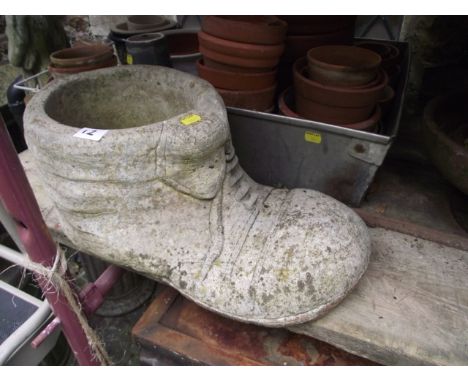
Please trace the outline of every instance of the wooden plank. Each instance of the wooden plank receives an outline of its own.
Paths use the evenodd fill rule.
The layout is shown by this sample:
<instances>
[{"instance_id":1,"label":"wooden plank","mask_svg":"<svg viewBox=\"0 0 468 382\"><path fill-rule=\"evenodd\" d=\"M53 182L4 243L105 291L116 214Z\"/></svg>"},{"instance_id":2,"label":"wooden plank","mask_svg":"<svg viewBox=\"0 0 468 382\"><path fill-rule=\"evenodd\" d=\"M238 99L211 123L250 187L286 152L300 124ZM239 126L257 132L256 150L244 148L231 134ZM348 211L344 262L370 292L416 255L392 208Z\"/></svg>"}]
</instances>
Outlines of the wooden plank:
<instances>
[{"instance_id":1,"label":"wooden plank","mask_svg":"<svg viewBox=\"0 0 468 382\"><path fill-rule=\"evenodd\" d=\"M341 304L320 320L288 329L316 338L353 353L383 364L468 364L468 252L407 235L379 228L370 228L373 250L368 271L356 288ZM39 177L31 161L30 153L26 151L20 157L46 221L58 241L69 244L61 232L57 216L51 203L40 184Z\"/></svg>"},{"instance_id":2,"label":"wooden plank","mask_svg":"<svg viewBox=\"0 0 468 382\"><path fill-rule=\"evenodd\" d=\"M356 289L338 306L320 320L289 328L293 331L311 336L383 364L415 364L468 365L468 253L425 240L379 228L371 229L373 250L369 267Z\"/></svg>"},{"instance_id":3,"label":"wooden plank","mask_svg":"<svg viewBox=\"0 0 468 382\"><path fill-rule=\"evenodd\" d=\"M231 320L204 309L183 297L175 290L169 287L160 285L156 297L131 331L142 350L140 357L142 363L153 365L167 363L174 365L194 364L199 365L339 365L375 365L371 361L356 356L318 340L288 331L283 328L266 328Z\"/></svg>"}]
</instances>

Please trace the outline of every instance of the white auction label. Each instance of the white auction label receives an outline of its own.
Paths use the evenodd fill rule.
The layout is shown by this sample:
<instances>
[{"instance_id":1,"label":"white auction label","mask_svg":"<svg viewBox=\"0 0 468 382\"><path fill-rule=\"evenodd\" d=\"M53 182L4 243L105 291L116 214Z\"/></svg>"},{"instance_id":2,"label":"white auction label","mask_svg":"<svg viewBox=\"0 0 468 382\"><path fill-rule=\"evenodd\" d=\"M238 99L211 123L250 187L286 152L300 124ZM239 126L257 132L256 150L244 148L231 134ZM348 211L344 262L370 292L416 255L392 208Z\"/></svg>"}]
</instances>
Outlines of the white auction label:
<instances>
[{"instance_id":1,"label":"white auction label","mask_svg":"<svg viewBox=\"0 0 468 382\"><path fill-rule=\"evenodd\" d=\"M97 141L101 140L101 138L109 131L107 130L97 129L87 128L83 128L73 135L75 137L92 140Z\"/></svg>"}]
</instances>

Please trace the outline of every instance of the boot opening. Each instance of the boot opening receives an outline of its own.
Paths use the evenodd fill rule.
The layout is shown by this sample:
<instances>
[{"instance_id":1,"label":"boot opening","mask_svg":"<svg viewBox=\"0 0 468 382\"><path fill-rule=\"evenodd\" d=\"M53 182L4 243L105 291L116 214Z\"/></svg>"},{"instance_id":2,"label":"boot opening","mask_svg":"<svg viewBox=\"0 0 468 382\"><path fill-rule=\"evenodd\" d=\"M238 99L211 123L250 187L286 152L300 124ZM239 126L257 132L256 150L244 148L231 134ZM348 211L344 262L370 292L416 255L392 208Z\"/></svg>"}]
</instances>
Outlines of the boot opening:
<instances>
[{"instance_id":1,"label":"boot opening","mask_svg":"<svg viewBox=\"0 0 468 382\"><path fill-rule=\"evenodd\" d=\"M147 125L166 120L186 112L193 108L192 102L183 95L183 90L175 88L173 83L165 81L164 75L158 76L144 76L136 72L112 71L93 78L78 78L65 84L53 92L46 102L45 109L48 116L62 124L79 128L86 127L101 129L121 129Z\"/></svg>"}]
</instances>

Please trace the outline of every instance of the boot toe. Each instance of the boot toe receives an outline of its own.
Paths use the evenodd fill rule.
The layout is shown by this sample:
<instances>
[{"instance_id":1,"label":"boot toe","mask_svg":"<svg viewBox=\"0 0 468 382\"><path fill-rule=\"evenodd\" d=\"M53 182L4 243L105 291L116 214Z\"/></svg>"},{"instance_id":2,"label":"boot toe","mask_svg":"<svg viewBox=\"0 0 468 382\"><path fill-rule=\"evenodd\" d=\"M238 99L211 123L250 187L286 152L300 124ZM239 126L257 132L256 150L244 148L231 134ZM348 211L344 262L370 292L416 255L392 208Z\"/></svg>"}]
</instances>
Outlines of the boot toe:
<instances>
[{"instance_id":1,"label":"boot toe","mask_svg":"<svg viewBox=\"0 0 468 382\"><path fill-rule=\"evenodd\" d=\"M341 301L357 283L367 268L370 254L370 240L367 228L364 223L350 208L330 197L316 191L301 189L286 191L286 193L277 222L267 239L267 243L259 257L261 264L256 264L248 295L255 300L256 311L262 324L276 326L304 322L321 316Z\"/></svg>"}]
</instances>

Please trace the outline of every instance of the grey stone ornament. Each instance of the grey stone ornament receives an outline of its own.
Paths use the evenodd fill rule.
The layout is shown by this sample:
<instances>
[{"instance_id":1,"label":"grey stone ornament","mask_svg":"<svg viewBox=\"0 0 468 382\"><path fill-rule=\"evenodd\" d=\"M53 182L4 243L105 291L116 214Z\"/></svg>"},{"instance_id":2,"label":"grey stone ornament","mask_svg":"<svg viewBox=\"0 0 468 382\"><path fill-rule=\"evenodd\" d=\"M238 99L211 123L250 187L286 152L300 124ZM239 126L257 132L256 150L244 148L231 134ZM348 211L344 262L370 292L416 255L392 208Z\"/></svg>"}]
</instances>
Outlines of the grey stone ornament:
<instances>
[{"instance_id":1,"label":"grey stone ornament","mask_svg":"<svg viewBox=\"0 0 468 382\"><path fill-rule=\"evenodd\" d=\"M330 197L309 189L277 189L257 184L242 170L232 147L226 111L221 98L210 84L194 76L164 67L135 65L109 68L79 74L51 82L29 101L24 118L26 139L46 190L56 209L65 235L79 249L105 260L125 267L172 286L199 305L233 319L272 327L296 324L317 318L339 303L357 283L367 268L370 252L370 239L366 225L351 209ZM98 142L73 136L83 127L108 130Z\"/></svg>"}]
</instances>

